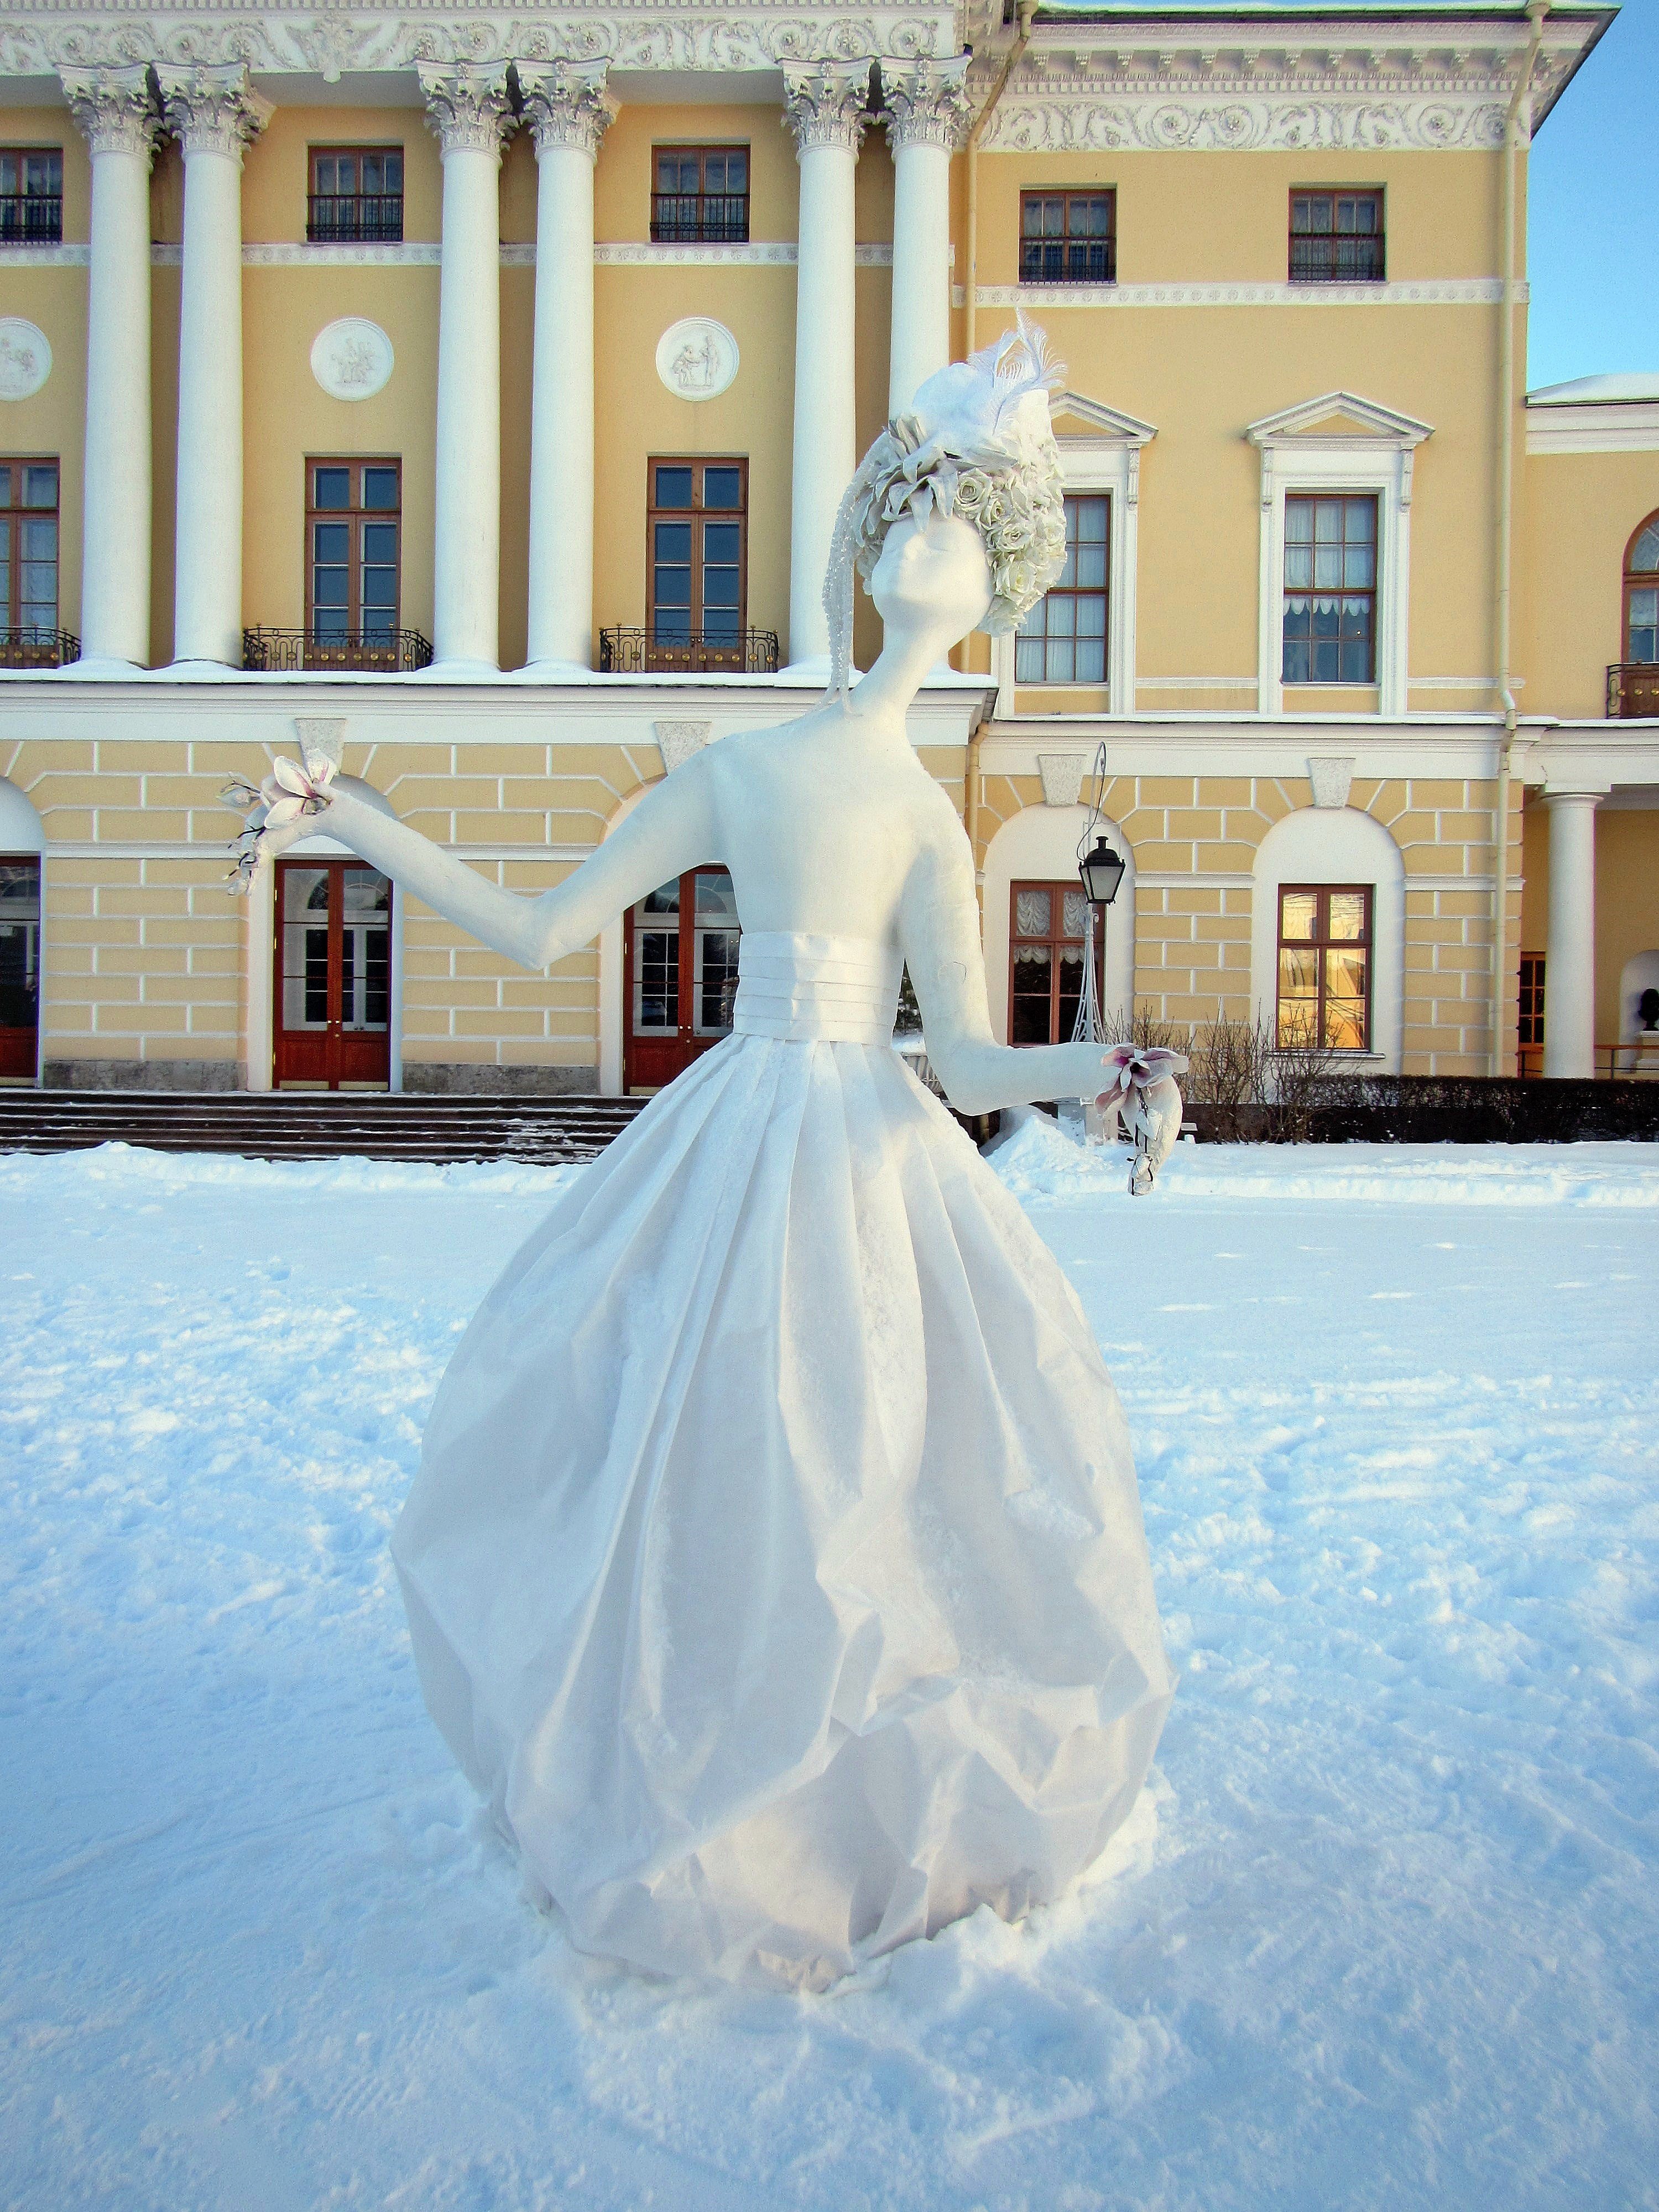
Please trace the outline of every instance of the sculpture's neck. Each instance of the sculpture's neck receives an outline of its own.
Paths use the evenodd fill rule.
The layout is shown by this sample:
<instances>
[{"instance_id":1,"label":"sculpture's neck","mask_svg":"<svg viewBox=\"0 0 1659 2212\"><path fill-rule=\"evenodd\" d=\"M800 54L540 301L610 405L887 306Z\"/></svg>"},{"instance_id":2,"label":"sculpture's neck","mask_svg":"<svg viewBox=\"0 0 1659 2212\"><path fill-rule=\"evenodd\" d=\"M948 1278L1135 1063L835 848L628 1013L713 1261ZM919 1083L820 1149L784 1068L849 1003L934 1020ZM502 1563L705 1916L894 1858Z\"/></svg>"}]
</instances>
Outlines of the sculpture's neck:
<instances>
[{"instance_id":1,"label":"sculpture's neck","mask_svg":"<svg viewBox=\"0 0 1659 2212\"><path fill-rule=\"evenodd\" d=\"M908 745L904 718L923 681L950 646L933 629L903 630L890 624L885 629L883 650L873 665L852 690L850 714L873 731L890 730Z\"/></svg>"}]
</instances>

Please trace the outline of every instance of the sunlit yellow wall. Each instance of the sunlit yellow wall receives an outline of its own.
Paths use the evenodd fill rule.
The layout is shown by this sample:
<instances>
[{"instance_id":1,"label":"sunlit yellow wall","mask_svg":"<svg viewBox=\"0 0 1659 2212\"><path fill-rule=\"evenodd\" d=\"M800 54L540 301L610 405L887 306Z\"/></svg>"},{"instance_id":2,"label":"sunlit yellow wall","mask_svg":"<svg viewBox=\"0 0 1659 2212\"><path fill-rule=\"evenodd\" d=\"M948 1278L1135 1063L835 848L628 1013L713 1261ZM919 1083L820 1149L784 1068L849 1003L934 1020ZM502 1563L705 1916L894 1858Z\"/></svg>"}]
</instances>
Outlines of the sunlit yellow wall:
<instances>
[{"instance_id":1,"label":"sunlit yellow wall","mask_svg":"<svg viewBox=\"0 0 1659 2212\"><path fill-rule=\"evenodd\" d=\"M1521 523L1516 665L1527 680L1520 702L1524 712L1595 718L1606 713L1607 668L1623 655L1623 563L1631 535L1659 506L1659 451L1656 453L1533 455L1527 459Z\"/></svg>"},{"instance_id":2,"label":"sunlit yellow wall","mask_svg":"<svg viewBox=\"0 0 1659 2212\"><path fill-rule=\"evenodd\" d=\"M441 236L441 166L438 144L420 108L290 107L278 105L267 126L244 155L243 235L246 242L304 242L306 236L309 176L308 155L311 146L400 147L404 154L404 234L405 241L436 241Z\"/></svg>"},{"instance_id":3,"label":"sunlit yellow wall","mask_svg":"<svg viewBox=\"0 0 1659 2212\"><path fill-rule=\"evenodd\" d=\"M30 399L0 403L0 455L59 461L59 625L71 631L79 630L86 354L86 270L80 267L21 267L0 262L0 313L26 319L44 332L52 349L52 366L46 386ZM64 109L0 108L0 147L62 148L64 180L64 241L84 242L88 236L89 161L84 143Z\"/></svg>"},{"instance_id":4,"label":"sunlit yellow wall","mask_svg":"<svg viewBox=\"0 0 1659 2212\"><path fill-rule=\"evenodd\" d=\"M1243 434L1250 421L1342 388L1433 424L1434 435L1419 450L1412 516L1410 669L1412 677L1490 673L1492 510L1498 308L1484 305L1068 307L1046 303L1037 311L1066 365L1069 387L1156 424L1158 434L1142 455L1139 514L1138 674L1255 678L1257 664L1260 456ZM1301 184L1382 186L1390 282L1496 274L1498 164L1486 155L1138 154L988 155L981 162L979 281L988 287L1017 283L1019 194L1023 189L1109 185L1117 190L1118 277L1122 283L1286 282L1290 191ZM1375 696L1348 690L1296 695L1310 711L1375 711ZM1012 310L981 307L980 342L1012 324ZM1243 699L1162 694L1158 704L1174 707L1249 703Z\"/></svg>"}]
</instances>

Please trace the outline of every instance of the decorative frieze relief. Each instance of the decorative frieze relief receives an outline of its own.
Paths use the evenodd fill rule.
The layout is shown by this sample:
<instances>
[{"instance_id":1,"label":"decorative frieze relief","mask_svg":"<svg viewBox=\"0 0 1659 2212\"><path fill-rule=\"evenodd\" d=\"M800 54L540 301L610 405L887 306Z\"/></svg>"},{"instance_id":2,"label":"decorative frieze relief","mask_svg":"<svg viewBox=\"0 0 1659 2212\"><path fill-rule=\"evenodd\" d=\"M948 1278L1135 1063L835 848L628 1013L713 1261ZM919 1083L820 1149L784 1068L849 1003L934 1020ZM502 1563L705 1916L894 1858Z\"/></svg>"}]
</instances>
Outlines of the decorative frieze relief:
<instances>
[{"instance_id":1,"label":"decorative frieze relief","mask_svg":"<svg viewBox=\"0 0 1659 2212\"><path fill-rule=\"evenodd\" d=\"M222 155L240 166L246 146L262 131L274 110L271 103L252 90L246 66L240 62L181 69L157 69L167 131L179 141L185 153L206 152Z\"/></svg>"},{"instance_id":2,"label":"decorative frieze relief","mask_svg":"<svg viewBox=\"0 0 1659 2212\"><path fill-rule=\"evenodd\" d=\"M241 251L245 268L441 267L441 246L436 240L380 244L316 245L289 241L246 244ZM794 268L799 252L794 242L759 242L737 245L705 244L680 246L637 242L600 244L593 249L594 265L642 268L767 266ZM44 247L6 248L4 266L87 266L91 253L85 243ZM537 255L533 241L502 242L499 257L502 268L534 268ZM876 242L857 246L854 258L859 268L891 268L892 246ZM160 242L150 246L151 264L156 267L177 267L182 264L182 247L178 242Z\"/></svg>"},{"instance_id":3,"label":"decorative frieze relief","mask_svg":"<svg viewBox=\"0 0 1659 2212\"><path fill-rule=\"evenodd\" d=\"M517 71L525 113L538 153L550 148L574 148L596 158L600 141L616 111L605 89L608 64L605 62L577 63L556 59L544 63L520 62Z\"/></svg>"},{"instance_id":4,"label":"decorative frieze relief","mask_svg":"<svg viewBox=\"0 0 1659 2212\"><path fill-rule=\"evenodd\" d=\"M976 298L980 307L1040 307L1043 308L1272 307L1328 307L1360 306L1497 305L1503 300L1503 284L1498 278L1466 278L1361 284L1305 284L1221 282L1091 285L1052 284L977 286ZM954 287L953 305L963 306L963 289ZM1523 282L1516 286L1517 299L1526 301L1529 289Z\"/></svg>"},{"instance_id":5,"label":"decorative frieze relief","mask_svg":"<svg viewBox=\"0 0 1659 2212\"><path fill-rule=\"evenodd\" d=\"M664 6L661 0L560 0L560 5L511 9L455 0L433 9L380 0L342 14L307 0L255 9L241 3L100 8L83 0L9 0L0 22L0 75L27 76L125 64L187 66L239 63L261 74L300 72L335 82L349 74L410 69L422 62L489 67L508 62L607 62L612 69L739 72L887 55L902 59L952 54L958 46L952 6L848 4L848 0L823 0L814 8L758 0L742 6Z\"/></svg>"},{"instance_id":6,"label":"decorative frieze relief","mask_svg":"<svg viewBox=\"0 0 1659 2212\"><path fill-rule=\"evenodd\" d=\"M1104 100L1082 90L1046 95L1028 94L1004 95L981 143L986 153L1133 150L1164 151L1489 150L1502 144L1505 107L1500 100L1464 94L1379 99L1359 91L1312 98L1220 97L1200 92L1174 95L1154 90Z\"/></svg>"},{"instance_id":7,"label":"decorative frieze relief","mask_svg":"<svg viewBox=\"0 0 1659 2212\"><path fill-rule=\"evenodd\" d=\"M148 70L140 64L88 71L64 70L62 79L65 97L76 125L93 155L112 152L139 157L149 167L161 126L150 94Z\"/></svg>"}]
</instances>

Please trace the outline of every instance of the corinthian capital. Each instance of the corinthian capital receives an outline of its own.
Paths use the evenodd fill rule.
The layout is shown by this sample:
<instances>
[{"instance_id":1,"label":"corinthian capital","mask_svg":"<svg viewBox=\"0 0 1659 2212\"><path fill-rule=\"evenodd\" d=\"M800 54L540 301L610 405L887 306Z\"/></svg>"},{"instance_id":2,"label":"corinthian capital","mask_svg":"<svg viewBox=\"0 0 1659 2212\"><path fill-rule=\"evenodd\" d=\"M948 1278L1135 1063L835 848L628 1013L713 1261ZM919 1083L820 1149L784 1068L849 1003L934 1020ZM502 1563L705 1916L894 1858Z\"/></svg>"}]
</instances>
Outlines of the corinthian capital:
<instances>
[{"instance_id":1,"label":"corinthian capital","mask_svg":"<svg viewBox=\"0 0 1659 2212\"><path fill-rule=\"evenodd\" d=\"M607 64L604 60L580 64L556 58L546 63L518 63L516 66L524 108L538 153L548 148L576 148L593 157L615 112L605 89Z\"/></svg>"},{"instance_id":2,"label":"corinthian capital","mask_svg":"<svg viewBox=\"0 0 1659 2212\"><path fill-rule=\"evenodd\" d=\"M438 137L443 156L457 150L477 150L492 154L499 162L504 139L516 125L509 105L507 64L481 66L464 64L421 63L416 65L427 108L428 125Z\"/></svg>"},{"instance_id":3,"label":"corinthian capital","mask_svg":"<svg viewBox=\"0 0 1659 2212\"><path fill-rule=\"evenodd\" d=\"M836 146L856 153L868 121L867 105L871 63L866 59L851 62L823 61L812 65L785 64L786 119L796 138L798 155L817 146Z\"/></svg>"},{"instance_id":4,"label":"corinthian capital","mask_svg":"<svg viewBox=\"0 0 1659 2212\"><path fill-rule=\"evenodd\" d=\"M265 126L273 111L272 105L252 90L245 64L201 64L187 69L158 68L156 72L161 90L167 128L186 152L206 151L222 154L240 164L246 147Z\"/></svg>"},{"instance_id":5,"label":"corinthian capital","mask_svg":"<svg viewBox=\"0 0 1659 2212\"><path fill-rule=\"evenodd\" d=\"M890 145L895 152L908 145L931 144L953 150L960 142L971 108L964 83L970 58L965 53L945 59L883 60L880 67Z\"/></svg>"},{"instance_id":6,"label":"corinthian capital","mask_svg":"<svg viewBox=\"0 0 1659 2212\"><path fill-rule=\"evenodd\" d=\"M113 152L139 156L149 167L161 125L150 95L145 64L59 72L65 96L75 121L94 154Z\"/></svg>"}]
</instances>

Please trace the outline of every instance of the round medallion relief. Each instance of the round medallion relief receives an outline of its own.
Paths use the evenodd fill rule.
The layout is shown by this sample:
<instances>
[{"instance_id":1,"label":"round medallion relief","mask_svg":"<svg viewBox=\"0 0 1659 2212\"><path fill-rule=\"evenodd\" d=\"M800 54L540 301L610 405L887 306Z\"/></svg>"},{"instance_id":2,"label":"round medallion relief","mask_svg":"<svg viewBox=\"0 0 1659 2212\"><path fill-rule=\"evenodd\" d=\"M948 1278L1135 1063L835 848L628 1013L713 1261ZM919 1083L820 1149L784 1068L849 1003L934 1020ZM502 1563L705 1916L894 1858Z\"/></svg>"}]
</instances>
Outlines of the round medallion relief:
<instances>
[{"instance_id":1,"label":"round medallion relief","mask_svg":"<svg viewBox=\"0 0 1659 2212\"><path fill-rule=\"evenodd\" d=\"M331 322L317 335L310 352L311 368L316 382L327 395L347 402L362 401L380 392L389 380L394 364L393 348L386 332L372 320L349 316Z\"/></svg>"},{"instance_id":2,"label":"round medallion relief","mask_svg":"<svg viewBox=\"0 0 1659 2212\"><path fill-rule=\"evenodd\" d=\"M13 401L26 399L38 392L48 380L52 366L52 348L44 332L24 318L0 316L0 399Z\"/></svg>"},{"instance_id":3,"label":"round medallion relief","mask_svg":"<svg viewBox=\"0 0 1659 2212\"><path fill-rule=\"evenodd\" d=\"M656 350L655 363L659 380L674 395L696 403L710 399L726 392L735 380L739 364L738 344L726 326L711 318L693 315L673 323L662 335Z\"/></svg>"}]
</instances>

